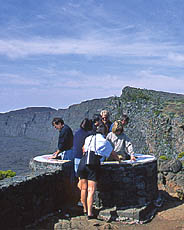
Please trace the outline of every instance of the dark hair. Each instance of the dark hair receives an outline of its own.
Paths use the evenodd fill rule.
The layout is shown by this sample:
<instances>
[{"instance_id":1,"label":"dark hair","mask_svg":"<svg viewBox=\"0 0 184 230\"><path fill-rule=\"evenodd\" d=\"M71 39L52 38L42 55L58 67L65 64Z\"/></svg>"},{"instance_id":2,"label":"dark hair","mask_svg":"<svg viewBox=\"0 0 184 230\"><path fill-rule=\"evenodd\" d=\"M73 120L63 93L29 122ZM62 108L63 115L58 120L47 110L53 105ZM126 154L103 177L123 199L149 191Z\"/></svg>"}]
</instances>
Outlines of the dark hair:
<instances>
[{"instance_id":1,"label":"dark hair","mask_svg":"<svg viewBox=\"0 0 184 230\"><path fill-rule=\"evenodd\" d=\"M91 131L92 129L92 120L90 120L87 118L86 118L81 122L80 127L80 128L84 129L86 131Z\"/></svg>"},{"instance_id":2,"label":"dark hair","mask_svg":"<svg viewBox=\"0 0 184 230\"><path fill-rule=\"evenodd\" d=\"M129 121L129 117L125 114L122 114L121 119L121 120L125 120L128 124Z\"/></svg>"},{"instance_id":3,"label":"dark hair","mask_svg":"<svg viewBox=\"0 0 184 230\"><path fill-rule=\"evenodd\" d=\"M101 133L99 134L106 135L107 133L107 127L102 123L100 123L98 127L97 125L96 133Z\"/></svg>"},{"instance_id":4,"label":"dark hair","mask_svg":"<svg viewBox=\"0 0 184 230\"><path fill-rule=\"evenodd\" d=\"M93 121L94 123L97 122L101 121L102 118L100 114L94 114L93 117Z\"/></svg>"},{"instance_id":5,"label":"dark hair","mask_svg":"<svg viewBox=\"0 0 184 230\"><path fill-rule=\"evenodd\" d=\"M53 127L55 123L57 126L60 122L63 126L64 122L62 119L62 118L55 117L57 118L53 118L52 123Z\"/></svg>"}]
</instances>

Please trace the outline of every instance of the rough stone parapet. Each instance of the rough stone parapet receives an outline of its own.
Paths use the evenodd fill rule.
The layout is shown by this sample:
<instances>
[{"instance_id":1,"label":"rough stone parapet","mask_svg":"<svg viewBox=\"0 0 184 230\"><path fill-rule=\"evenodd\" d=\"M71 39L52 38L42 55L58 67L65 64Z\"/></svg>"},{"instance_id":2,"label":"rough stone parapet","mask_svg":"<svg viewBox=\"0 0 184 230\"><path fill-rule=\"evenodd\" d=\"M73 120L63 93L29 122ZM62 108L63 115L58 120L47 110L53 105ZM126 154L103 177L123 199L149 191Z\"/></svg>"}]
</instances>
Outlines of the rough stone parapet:
<instances>
[{"instance_id":1,"label":"rough stone parapet","mask_svg":"<svg viewBox=\"0 0 184 230\"><path fill-rule=\"evenodd\" d=\"M118 220L122 219L126 217L130 220L139 221L137 222L146 221L151 218L150 213L156 212L156 208L154 203L158 198L157 175L157 161L153 160L152 162L132 164L124 164L102 165L101 170L100 176L95 194L94 204L96 208L100 210L99 215L105 219L114 218ZM108 212L109 208L115 210L114 212L110 211ZM132 217L132 212L133 208L135 211ZM115 215L110 215L115 212ZM140 214L144 212L144 215Z\"/></svg>"},{"instance_id":2,"label":"rough stone parapet","mask_svg":"<svg viewBox=\"0 0 184 230\"><path fill-rule=\"evenodd\" d=\"M161 160L161 158L158 162L158 182L159 188L169 193L171 196L176 197L182 200L184 199L184 169L180 160L174 159L176 160Z\"/></svg>"},{"instance_id":3,"label":"rough stone parapet","mask_svg":"<svg viewBox=\"0 0 184 230\"><path fill-rule=\"evenodd\" d=\"M70 181L70 177L67 167L63 167L62 170L52 170L38 171L25 176L16 176L13 178L5 179L0 182L0 205L1 209L0 216L0 225L2 229L23 229L25 225L31 224L44 216L55 211L68 204L72 205L75 201L74 193Z\"/></svg>"},{"instance_id":4,"label":"rough stone parapet","mask_svg":"<svg viewBox=\"0 0 184 230\"><path fill-rule=\"evenodd\" d=\"M29 167L32 171L36 172L37 171L44 170L42 171L49 170L63 170L64 167L65 171L65 173L67 168L70 172L73 166L73 162L72 162L68 160L56 160L54 163L54 159L52 163L48 160L42 161L38 161L37 158L39 157L35 157L31 159L29 163ZM46 155L40 156L43 158L45 156L51 156L51 153L50 155Z\"/></svg>"},{"instance_id":5,"label":"rough stone parapet","mask_svg":"<svg viewBox=\"0 0 184 230\"><path fill-rule=\"evenodd\" d=\"M71 178L71 174L73 167L72 162L62 163L60 169L55 168L43 170L43 166L41 163L41 167L33 167L36 171L24 176L17 176L13 178L7 179L0 182L0 205L1 209L0 216L0 226L4 227L4 229L21 229L25 226L31 224L47 215L63 208L67 206L71 207L76 204L78 196L76 196L77 186L72 183ZM118 221L122 220L138 222L145 222L151 219L154 215L156 211L156 205L158 193L157 182L157 160L151 160L150 162L144 163L137 163L105 164L101 166L101 177L100 177L95 195L94 204L100 218L105 219L114 218L115 213ZM114 213L108 210L115 208Z\"/></svg>"},{"instance_id":6,"label":"rough stone parapet","mask_svg":"<svg viewBox=\"0 0 184 230\"><path fill-rule=\"evenodd\" d=\"M153 156L136 154L137 161L125 161L120 163L116 162L108 162L102 163L99 173L100 176L98 180L97 188L95 192L94 203L94 207L98 210L98 214L99 218L108 219L112 219L117 221L121 221L125 220L137 222L145 222L151 219L154 215L157 209L156 206L158 196L157 177L157 159ZM31 165L33 169L41 169L44 167L63 167L60 160L52 161L54 160L45 161L47 158L46 154L45 156L37 157L31 161ZM111 212L113 208L115 211Z\"/></svg>"}]
</instances>

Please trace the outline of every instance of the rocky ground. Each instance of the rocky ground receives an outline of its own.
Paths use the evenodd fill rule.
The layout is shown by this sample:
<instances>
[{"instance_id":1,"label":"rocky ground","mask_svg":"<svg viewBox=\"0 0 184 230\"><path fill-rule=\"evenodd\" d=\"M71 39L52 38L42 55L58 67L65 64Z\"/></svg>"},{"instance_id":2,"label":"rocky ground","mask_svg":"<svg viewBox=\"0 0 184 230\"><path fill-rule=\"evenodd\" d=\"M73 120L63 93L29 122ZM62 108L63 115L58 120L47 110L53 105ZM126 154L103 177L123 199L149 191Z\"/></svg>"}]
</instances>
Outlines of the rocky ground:
<instances>
[{"instance_id":1,"label":"rocky ground","mask_svg":"<svg viewBox=\"0 0 184 230\"><path fill-rule=\"evenodd\" d=\"M171 197L163 191L165 200L163 204L159 209L156 215L149 223L143 224L127 224L122 222L118 222L104 221L96 219L92 220L87 220L86 216L81 215L81 208L79 207L72 210L63 210L60 212L47 218L39 224L34 227L33 226L27 229L30 230L52 230L68 229L68 230L72 229L78 230L76 229L84 230L88 229L89 230L102 230L106 229L119 230L173 230L184 230L184 201L180 201L179 199Z\"/></svg>"}]
</instances>

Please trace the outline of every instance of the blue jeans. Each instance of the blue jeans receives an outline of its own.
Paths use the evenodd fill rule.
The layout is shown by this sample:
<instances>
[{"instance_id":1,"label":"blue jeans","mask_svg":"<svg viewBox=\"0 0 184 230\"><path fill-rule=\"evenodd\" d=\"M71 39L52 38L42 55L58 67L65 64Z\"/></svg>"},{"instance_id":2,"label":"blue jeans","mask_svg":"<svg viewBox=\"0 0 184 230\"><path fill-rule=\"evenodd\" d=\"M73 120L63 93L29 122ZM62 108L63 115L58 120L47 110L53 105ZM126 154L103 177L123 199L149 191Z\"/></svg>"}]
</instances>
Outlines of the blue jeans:
<instances>
[{"instance_id":1,"label":"blue jeans","mask_svg":"<svg viewBox=\"0 0 184 230\"><path fill-rule=\"evenodd\" d=\"M81 159L79 158L74 158L74 166L75 176L77 173L78 167Z\"/></svg>"},{"instance_id":2,"label":"blue jeans","mask_svg":"<svg viewBox=\"0 0 184 230\"><path fill-rule=\"evenodd\" d=\"M61 160L73 160L74 158L73 154L73 150L71 149L69 150L67 150L60 153L59 155L61 158Z\"/></svg>"}]
</instances>

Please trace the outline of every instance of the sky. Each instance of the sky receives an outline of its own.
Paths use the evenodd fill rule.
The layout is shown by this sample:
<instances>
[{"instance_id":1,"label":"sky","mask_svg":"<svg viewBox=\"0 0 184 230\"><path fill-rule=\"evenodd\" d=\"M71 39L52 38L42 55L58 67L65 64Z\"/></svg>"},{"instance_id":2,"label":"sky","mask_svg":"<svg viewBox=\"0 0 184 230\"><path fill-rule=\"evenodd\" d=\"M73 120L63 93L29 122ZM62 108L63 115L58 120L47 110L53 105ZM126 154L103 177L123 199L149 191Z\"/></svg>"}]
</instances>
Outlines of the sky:
<instances>
[{"instance_id":1,"label":"sky","mask_svg":"<svg viewBox=\"0 0 184 230\"><path fill-rule=\"evenodd\" d=\"M43 106L55 108L66 108L71 105L92 99L114 96L120 96L123 88L128 86L184 94L184 0L37 0L0 0L0 113L33 106Z\"/></svg>"}]
</instances>

